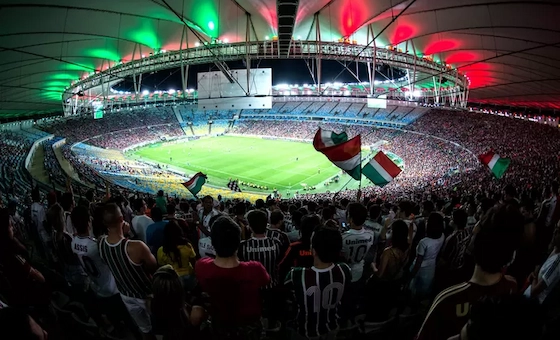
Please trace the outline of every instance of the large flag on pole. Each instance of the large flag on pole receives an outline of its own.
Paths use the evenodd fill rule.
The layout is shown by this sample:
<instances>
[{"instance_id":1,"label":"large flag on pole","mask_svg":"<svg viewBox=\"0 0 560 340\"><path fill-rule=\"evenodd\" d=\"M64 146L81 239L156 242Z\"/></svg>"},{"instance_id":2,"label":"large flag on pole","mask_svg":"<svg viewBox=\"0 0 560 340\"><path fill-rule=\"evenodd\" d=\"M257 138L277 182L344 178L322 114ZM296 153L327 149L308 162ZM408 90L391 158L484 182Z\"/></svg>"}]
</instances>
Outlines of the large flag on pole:
<instances>
[{"instance_id":1,"label":"large flag on pole","mask_svg":"<svg viewBox=\"0 0 560 340\"><path fill-rule=\"evenodd\" d=\"M323 154L335 165L349 174L350 176L356 180L360 180L361 176L361 136L358 135L348 141L345 133L337 134L331 131L322 131L320 128L316 133L313 143L315 149Z\"/></svg>"},{"instance_id":2,"label":"large flag on pole","mask_svg":"<svg viewBox=\"0 0 560 340\"><path fill-rule=\"evenodd\" d=\"M195 196L199 193L202 187L206 182L207 177L204 173L199 172L193 176L189 181L182 183L191 193Z\"/></svg>"},{"instance_id":3,"label":"large flag on pole","mask_svg":"<svg viewBox=\"0 0 560 340\"><path fill-rule=\"evenodd\" d=\"M511 160L510 158L503 158L498 155L491 150L483 154L478 157L481 162L489 167L494 176L498 179L502 178L505 172L508 168L510 164Z\"/></svg>"},{"instance_id":4,"label":"large flag on pole","mask_svg":"<svg viewBox=\"0 0 560 340\"><path fill-rule=\"evenodd\" d=\"M328 130L323 130L319 128L314 137L313 144L316 150L319 151L327 147L333 146L347 141L348 139L346 132L336 133L332 131Z\"/></svg>"},{"instance_id":5,"label":"large flag on pole","mask_svg":"<svg viewBox=\"0 0 560 340\"><path fill-rule=\"evenodd\" d=\"M380 150L362 169L362 173L375 184L379 186L383 186L391 182L396 176L402 172L402 169L400 168L389 158Z\"/></svg>"}]
</instances>

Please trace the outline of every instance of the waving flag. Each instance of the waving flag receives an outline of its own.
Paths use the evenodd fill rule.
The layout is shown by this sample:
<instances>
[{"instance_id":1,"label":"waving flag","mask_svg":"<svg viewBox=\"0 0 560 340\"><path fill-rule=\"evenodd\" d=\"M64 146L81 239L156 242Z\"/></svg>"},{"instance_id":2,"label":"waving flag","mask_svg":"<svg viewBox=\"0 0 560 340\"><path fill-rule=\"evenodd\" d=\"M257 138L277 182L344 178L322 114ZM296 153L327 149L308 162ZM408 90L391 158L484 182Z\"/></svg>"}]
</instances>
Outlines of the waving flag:
<instances>
[{"instance_id":1,"label":"waving flag","mask_svg":"<svg viewBox=\"0 0 560 340\"><path fill-rule=\"evenodd\" d=\"M336 133L332 131L328 130L323 130L319 128L314 137L313 144L316 150L319 151L327 147L333 146L347 141L348 139L346 132Z\"/></svg>"},{"instance_id":2,"label":"waving flag","mask_svg":"<svg viewBox=\"0 0 560 340\"><path fill-rule=\"evenodd\" d=\"M347 141L347 137L345 133L337 134L331 131L323 131L319 129L316 134L313 143L316 150L322 153L335 165L349 174L353 178L360 181L361 173L361 136L359 135Z\"/></svg>"},{"instance_id":3,"label":"waving flag","mask_svg":"<svg viewBox=\"0 0 560 340\"><path fill-rule=\"evenodd\" d=\"M183 187L184 186L195 196L199 193L202 187L206 182L207 177L204 173L199 172L193 176L189 181L182 183Z\"/></svg>"},{"instance_id":4,"label":"waving flag","mask_svg":"<svg viewBox=\"0 0 560 340\"><path fill-rule=\"evenodd\" d=\"M505 172L508 168L510 164L511 160L510 158L502 158L491 150L483 154L478 157L481 162L489 167L494 176L499 179L502 178Z\"/></svg>"},{"instance_id":5,"label":"waving flag","mask_svg":"<svg viewBox=\"0 0 560 340\"><path fill-rule=\"evenodd\" d=\"M362 169L362 173L375 184L379 186L383 186L387 184L393 180L396 176L403 171L389 158L380 150Z\"/></svg>"},{"instance_id":6,"label":"waving flag","mask_svg":"<svg viewBox=\"0 0 560 340\"><path fill-rule=\"evenodd\" d=\"M238 185L238 180L231 180L230 178L228 185L227 185L229 189L235 192L242 192Z\"/></svg>"}]
</instances>

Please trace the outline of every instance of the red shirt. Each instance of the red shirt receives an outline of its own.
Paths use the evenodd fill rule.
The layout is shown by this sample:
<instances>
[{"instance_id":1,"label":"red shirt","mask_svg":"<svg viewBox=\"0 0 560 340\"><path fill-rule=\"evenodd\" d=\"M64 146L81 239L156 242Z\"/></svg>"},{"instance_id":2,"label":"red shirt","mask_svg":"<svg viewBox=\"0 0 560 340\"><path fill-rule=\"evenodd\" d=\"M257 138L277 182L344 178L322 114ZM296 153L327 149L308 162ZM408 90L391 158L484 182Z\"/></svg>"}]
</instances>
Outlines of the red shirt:
<instances>
[{"instance_id":1,"label":"red shirt","mask_svg":"<svg viewBox=\"0 0 560 340\"><path fill-rule=\"evenodd\" d=\"M435 299L419 332L416 340L446 340L450 337L460 333L461 329L468 322L470 307L481 298L485 296L499 296L517 293L517 282L512 278L504 275L499 282L490 286L483 286L470 282L462 283L451 287L441 292Z\"/></svg>"},{"instance_id":2,"label":"red shirt","mask_svg":"<svg viewBox=\"0 0 560 340\"><path fill-rule=\"evenodd\" d=\"M270 277L261 263L254 261L244 262L240 262L239 266L234 268L222 268L215 265L213 258L203 258L198 260L195 266L195 272L199 283L203 290L210 295L212 321L218 324L223 325L239 326L252 323L260 320L261 314L261 305L260 288L266 286L270 281Z\"/></svg>"}]
</instances>

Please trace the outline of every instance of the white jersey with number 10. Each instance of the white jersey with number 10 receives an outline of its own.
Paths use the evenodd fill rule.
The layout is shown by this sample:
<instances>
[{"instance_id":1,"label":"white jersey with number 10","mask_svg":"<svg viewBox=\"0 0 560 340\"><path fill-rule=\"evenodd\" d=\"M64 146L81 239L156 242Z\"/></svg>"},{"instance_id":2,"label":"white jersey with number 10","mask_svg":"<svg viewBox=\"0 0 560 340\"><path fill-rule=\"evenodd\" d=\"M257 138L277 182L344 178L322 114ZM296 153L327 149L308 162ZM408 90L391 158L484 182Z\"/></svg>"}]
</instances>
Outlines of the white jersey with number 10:
<instances>
[{"instance_id":1,"label":"white jersey with number 10","mask_svg":"<svg viewBox=\"0 0 560 340\"><path fill-rule=\"evenodd\" d=\"M72 251L77 254L80 261L86 272L95 284L92 288L100 297L109 297L119 293L115 280L112 273L107 265L100 256L98 244L94 238L75 236L72 242Z\"/></svg>"},{"instance_id":2,"label":"white jersey with number 10","mask_svg":"<svg viewBox=\"0 0 560 340\"><path fill-rule=\"evenodd\" d=\"M363 228L359 230L351 229L342 234L343 244L343 252L344 256L351 268L352 282L358 281L361 277L363 273L364 258L367 253L373 244L374 240L374 235L373 231Z\"/></svg>"}]
</instances>

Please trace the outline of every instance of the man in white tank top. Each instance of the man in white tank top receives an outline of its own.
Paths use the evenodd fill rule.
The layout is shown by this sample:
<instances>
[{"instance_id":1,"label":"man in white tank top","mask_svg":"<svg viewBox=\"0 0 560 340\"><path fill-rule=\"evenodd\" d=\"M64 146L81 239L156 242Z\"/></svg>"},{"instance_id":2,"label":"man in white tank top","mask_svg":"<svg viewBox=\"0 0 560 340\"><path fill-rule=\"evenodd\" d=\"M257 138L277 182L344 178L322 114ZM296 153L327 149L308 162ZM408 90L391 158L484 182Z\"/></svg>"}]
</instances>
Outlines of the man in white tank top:
<instances>
[{"instance_id":1,"label":"man in white tank top","mask_svg":"<svg viewBox=\"0 0 560 340\"><path fill-rule=\"evenodd\" d=\"M89 236L90 226L90 218L89 211L86 207L77 206L72 212L71 216L73 225L76 229L77 235L73 237L72 245L72 250L78 257L84 269L93 282L92 288L99 297L104 298L110 297L119 293L112 273L109 268L99 255L99 250L97 241L93 238Z\"/></svg>"}]
</instances>

